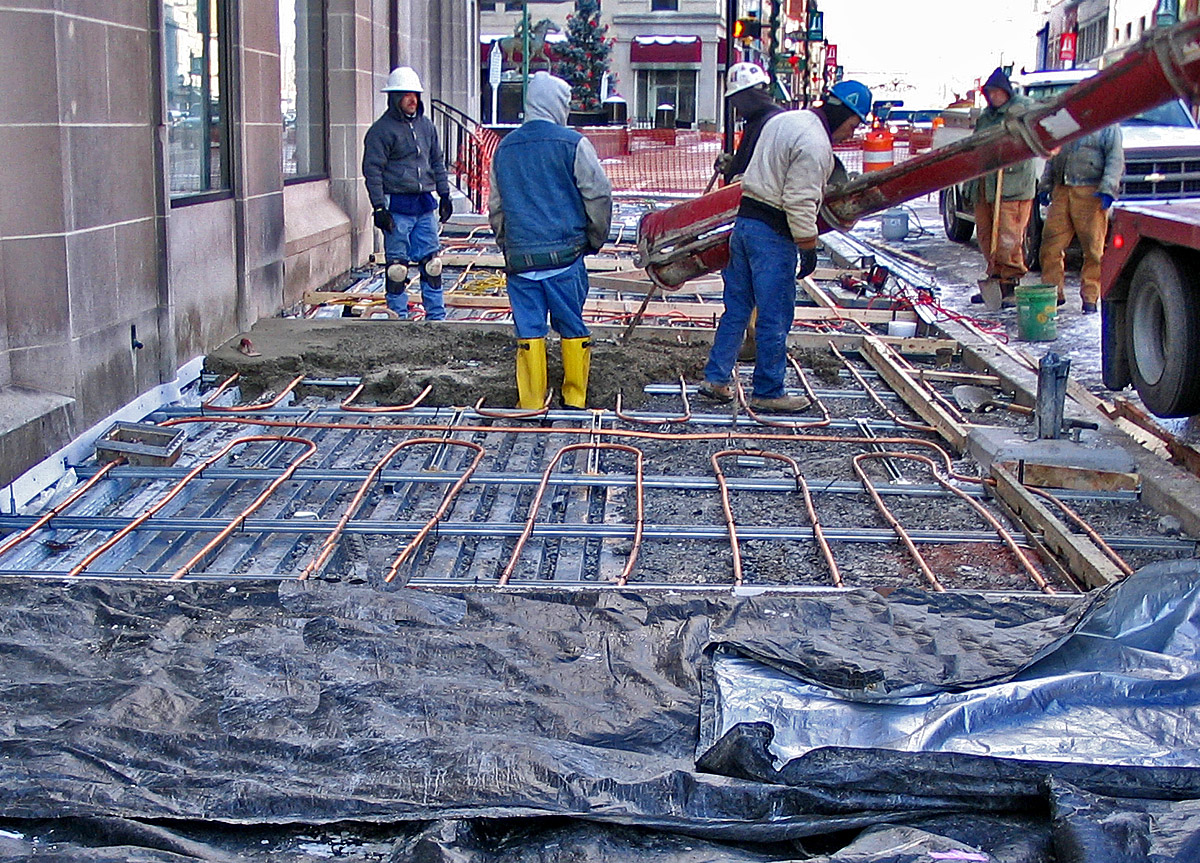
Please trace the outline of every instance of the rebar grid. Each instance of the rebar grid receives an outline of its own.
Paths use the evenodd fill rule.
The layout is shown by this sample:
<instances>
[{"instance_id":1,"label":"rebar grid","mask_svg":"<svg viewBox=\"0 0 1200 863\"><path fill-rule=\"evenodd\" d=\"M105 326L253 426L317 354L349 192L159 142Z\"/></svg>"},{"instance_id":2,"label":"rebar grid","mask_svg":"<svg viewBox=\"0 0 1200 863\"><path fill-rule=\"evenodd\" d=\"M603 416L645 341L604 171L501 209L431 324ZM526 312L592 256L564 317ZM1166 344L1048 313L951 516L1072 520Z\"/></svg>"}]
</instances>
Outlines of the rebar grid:
<instances>
[{"instance_id":1,"label":"rebar grid","mask_svg":"<svg viewBox=\"0 0 1200 863\"><path fill-rule=\"evenodd\" d=\"M322 466L299 473L292 463L251 506L226 522L216 538L175 571L175 577L233 577L260 553L275 567L274 576L308 578L328 572L334 555L357 543L405 542L381 581L389 584L423 546L421 568L404 584L478 583L505 586L530 583L513 579L522 552L535 535L543 544L580 541L584 550L569 562L580 569L573 582L558 573L564 565L557 549L544 552L537 583L654 584L637 578L639 553L646 543L730 541L734 586L744 578L739 537L777 544L814 543L836 588L846 584L830 543L881 543L889 540L883 531L859 525L823 527L810 485L820 494L848 495L850 485L833 476L804 476L799 457L774 451L781 447L834 452L865 447L876 451L846 457L889 524L892 544L898 537L915 560L922 560L916 545L992 542L1005 545L1039 589L1054 591L1005 528L973 496L950 482L984 488L987 480L955 472L950 455L939 442L912 436L878 436L860 419L860 434L818 434L798 430L830 426L830 412L797 363L792 363L799 384L822 419L748 417L752 425L734 415L692 414L683 382L679 389L687 416L629 413L618 402L615 411L531 412L538 424L519 423L527 412L452 408L450 422L439 421L447 409L418 408L427 392L405 405L377 409L352 405L360 386L336 409L284 409L260 403L245 411L170 417L160 426L203 426L210 438L247 426L287 429L292 435L239 438L186 474L174 489L138 517L115 528L112 516L68 515L98 487L131 479L148 471L106 467L67 500L0 545L0 556L13 551L39 530L78 531L73 537L116 528L117 533L68 573L76 576L129 533L180 535L175 541L147 541L163 562L181 548L192 531L213 529L210 517L155 517L170 500L239 442L251 440L290 441L321 450ZM899 525L879 498L911 494L962 500L988 524L993 533ZM807 523L736 526L729 491L759 494L801 491ZM725 525L700 519L685 525L647 522L645 496L647 487L704 501L714 489L721 499ZM862 459L922 463L935 484L877 489L860 469ZM647 479L643 465L660 456L620 441L695 453L694 468L710 456L711 474L703 483L695 470L675 484L666 473ZM777 460L788 465L792 481L727 478L718 460L732 455ZM537 519L548 487L591 489L569 522L565 503L558 523ZM397 455L421 444L443 453L419 471L390 464ZM223 568L201 564L236 530L244 550ZM635 473L600 470L599 456L606 450L635 455ZM399 509L418 506L434 490L440 495L433 517L415 521L398 518ZM212 481L227 483L229 498L237 498L239 485L261 477L224 467ZM587 469L573 474L553 473L564 454L587 452ZM397 503L385 489L374 495L371 515L359 517L370 491L394 483L408 489ZM906 427L925 430L890 411L859 375L862 395ZM471 462L448 470L444 463L451 448L471 452ZM603 578L605 548L610 562L624 553L620 575ZM248 517L286 484L266 518ZM623 516L614 502L630 487L636 499ZM918 563L931 587L945 587L929 565ZM314 553L305 552L306 536L325 533ZM357 488L348 505L336 502L351 480ZM347 460L374 464L368 471L336 467ZM138 572L134 551L115 571ZM16 527L17 517L0 519L0 527ZM581 441L553 449L555 438ZM714 456L704 450L713 443L723 448ZM489 459L497 470L476 471ZM670 430L649 430L646 425L673 426ZM315 419L332 411L335 422ZM408 436L397 444L386 439L396 435ZM342 411L354 421L337 420ZM297 524L291 514L307 516Z\"/></svg>"}]
</instances>

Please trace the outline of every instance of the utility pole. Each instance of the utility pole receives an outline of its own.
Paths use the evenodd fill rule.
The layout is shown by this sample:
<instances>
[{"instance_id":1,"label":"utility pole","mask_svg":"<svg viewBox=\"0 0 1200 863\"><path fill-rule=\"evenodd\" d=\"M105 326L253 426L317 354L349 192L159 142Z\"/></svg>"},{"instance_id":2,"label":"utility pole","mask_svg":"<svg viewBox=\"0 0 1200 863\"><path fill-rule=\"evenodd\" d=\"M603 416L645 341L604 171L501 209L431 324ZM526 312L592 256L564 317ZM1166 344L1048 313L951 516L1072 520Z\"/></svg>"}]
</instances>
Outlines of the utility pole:
<instances>
[{"instance_id":1,"label":"utility pole","mask_svg":"<svg viewBox=\"0 0 1200 863\"><path fill-rule=\"evenodd\" d=\"M523 31L522 52L522 86L520 119L524 122L524 108L529 76L529 62L530 42L529 21L528 0L522 0L522 27Z\"/></svg>"},{"instance_id":2,"label":"utility pole","mask_svg":"<svg viewBox=\"0 0 1200 863\"><path fill-rule=\"evenodd\" d=\"M735 23L739 16L739 0L727 0L726 7L726 29L725 40L726 48L725 75L724 80L728 82L728 71L733 63L734 41L734 29ZM722 98L723 108L723 152L733 153L734 125L733 110L727 99ZM718 91L723 93L723 88L718 85Z\"/></svg>"}]
</instances>

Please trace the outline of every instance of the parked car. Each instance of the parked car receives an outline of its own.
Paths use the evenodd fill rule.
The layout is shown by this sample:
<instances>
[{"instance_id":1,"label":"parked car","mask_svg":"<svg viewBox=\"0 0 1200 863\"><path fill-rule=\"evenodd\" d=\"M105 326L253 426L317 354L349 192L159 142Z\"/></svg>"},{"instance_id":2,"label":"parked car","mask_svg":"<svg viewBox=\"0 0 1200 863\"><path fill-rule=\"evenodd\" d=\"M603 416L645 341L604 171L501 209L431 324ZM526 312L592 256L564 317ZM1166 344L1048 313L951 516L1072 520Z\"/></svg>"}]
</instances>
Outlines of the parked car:
<instances>
[{"instance_id":1,"label":"parked car","mask_svg":"<svg viewBox=\"0 0 1200 863\"><path fill-rule=\"evenodd\" d=\"M1126 202L1200 197L1200 130L1183 101L1175 100L1121 122L1126 165L1119 201ZM1095 74L1095 69L1038 72L1012 78L1013 89L1040 101L1051 101L1076 84ZM955 242L968 242L974 232L974 213L964 194L964 184L941 190L938 200L946 236ZM1043 220L1040 207L1035 206L1026 237L1025 250L1026 264L1037 269ZM971 133L959 117L959 122L949 123L935 131L935 146L942 146ZM1042 160L1038 159L1038 172L1040 177Z\"/></svg>"}]
</instances>

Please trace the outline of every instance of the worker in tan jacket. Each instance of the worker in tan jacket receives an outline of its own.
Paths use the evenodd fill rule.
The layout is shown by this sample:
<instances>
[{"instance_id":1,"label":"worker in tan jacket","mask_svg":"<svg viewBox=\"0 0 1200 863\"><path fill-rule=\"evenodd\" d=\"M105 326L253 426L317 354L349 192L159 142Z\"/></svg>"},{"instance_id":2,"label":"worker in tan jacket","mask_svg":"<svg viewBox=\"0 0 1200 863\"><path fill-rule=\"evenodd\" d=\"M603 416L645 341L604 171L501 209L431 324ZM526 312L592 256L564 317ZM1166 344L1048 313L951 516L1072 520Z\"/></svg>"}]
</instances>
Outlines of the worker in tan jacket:
<instances>
[{"instance_id":1,"label":"worker in tan jacket","mask_svg":"<svg viewBox=\"0 0 1200 863\"><path fill-rule=\"evenodd\" d=\"M804 396L790 396L785 392L786 341L794 316L797 277L807 277L817 268L817 218L834 165L833 143L848 139L871 110L871 92L859 82L847 81L835 84L825 102L814 109L779 113L766 122L744 175L741 204L730 239L730 262L724 273L724 306L700 389L702 395L726 403L734 398L733 371L752 311L757 307L757 349L750 406L755 410L781 412L801 411L810 403Z\"/></svg>"}]
</instances>

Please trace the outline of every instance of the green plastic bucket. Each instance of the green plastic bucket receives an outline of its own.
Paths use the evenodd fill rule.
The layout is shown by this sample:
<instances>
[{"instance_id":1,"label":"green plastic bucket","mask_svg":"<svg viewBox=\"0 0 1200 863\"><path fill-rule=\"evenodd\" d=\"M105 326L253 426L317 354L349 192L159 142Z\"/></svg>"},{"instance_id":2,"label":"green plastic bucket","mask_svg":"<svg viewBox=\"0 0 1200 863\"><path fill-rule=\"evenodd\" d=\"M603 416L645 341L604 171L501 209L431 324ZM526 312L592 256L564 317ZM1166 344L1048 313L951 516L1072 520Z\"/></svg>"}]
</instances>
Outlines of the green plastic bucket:
<instances>
[{"instance_id":1,"label":"green plastic bucket","mask_svg":"<svg viewBox=\"0 0 1200 863\"><path fill-rule=\"evenodd\" d=\"M1049 341L1057 338L1057 287L1053 285L1037 284L1035 285L1018 285L1015 290L1017 309L1017 320L1019 339L1027 341Z\"/></svg>"}]
</instances>

